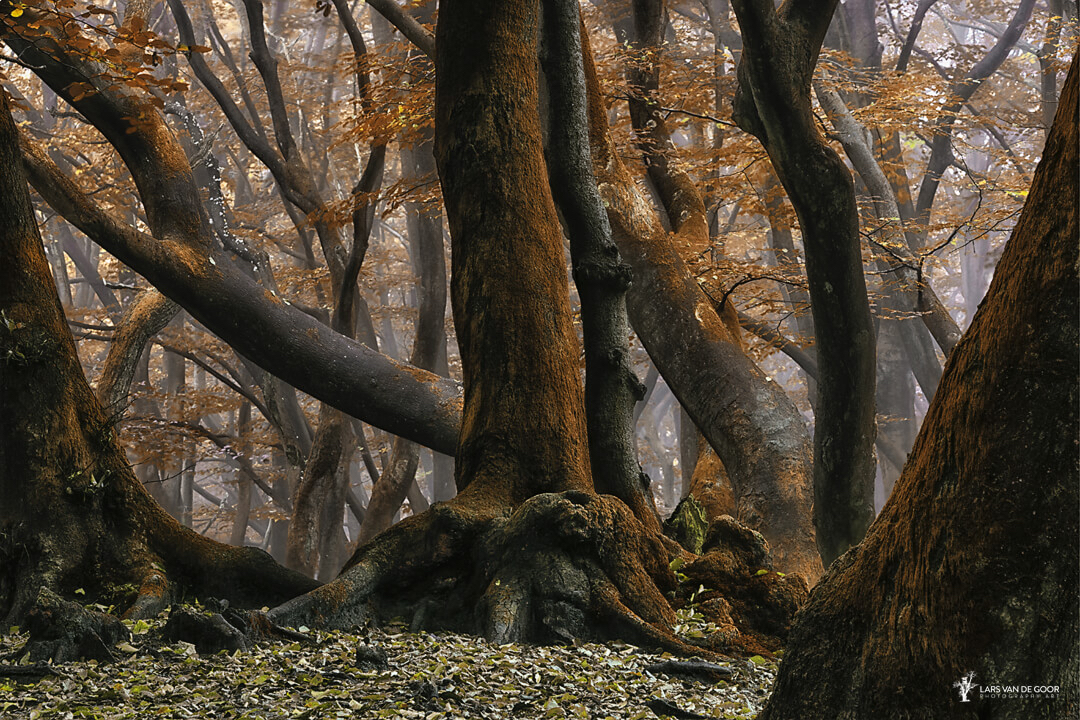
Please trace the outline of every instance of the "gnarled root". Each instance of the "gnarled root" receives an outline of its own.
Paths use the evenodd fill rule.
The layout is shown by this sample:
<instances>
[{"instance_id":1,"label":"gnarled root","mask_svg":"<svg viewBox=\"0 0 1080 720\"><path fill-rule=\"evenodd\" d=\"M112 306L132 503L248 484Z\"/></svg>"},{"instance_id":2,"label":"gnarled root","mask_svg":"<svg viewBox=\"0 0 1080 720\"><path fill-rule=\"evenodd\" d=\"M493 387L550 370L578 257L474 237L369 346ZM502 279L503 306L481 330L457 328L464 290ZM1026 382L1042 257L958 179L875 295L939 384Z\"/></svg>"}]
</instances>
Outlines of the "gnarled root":
<instances>
[{"instance_id":1,"label":"gnarled root","mask_svg":"<svg viewBox=\"0 0 1080 720\"><path fill-rule=\"evenodd\" d=\"M482 512L468 501L440 504L389 529L359 550L344 573L336 580L269 612L274 623L343 629L402 618L415 629L444 629L481 635L498 642L562 642L618 639L678 653L710 656L727 647L691 645L671 632L677 618L668 597L679 597L678 581L669 566L671 542L645 530L626 506L614 497L577 492L534 495L512 513ZM749 577L758 567L748 568L762 558L768 564L767 547L756 533L734 524L747 537L735 536L743 544L727 554L741 558L722 579L740 575L740 583L769 581ZM712 566L692 563L694 588ZM731 532L710 533L714 546L723 542ZM805 583L794 577L782 584L805 589ZM719 585L709 577L710 588Z\"/></svg>"},{"instance_id":2,"label":"gnarled root","mask_svg":"<svg viewBox=\"0 0 1080 720\"><path fill-rule=\"evenodd\" d=\"M34 604L25 616L26 626L30 638L23 650L33 663L51 662L60 663L83 658L94 659L100 662L111 662L115 660L112 649L117 643L129 639L130 633L120 620L115 617L63 599L47 588L41 588Z\"/></svg>"},{"instance_id":3,"label":"gnarled root","mask_svg":"<svg viewBox=\"0 0 1080 720\"><path fill-rule=\"evenodd\" d=\"M681 569L686 578L681 584L675 599L676 605L683 606L693 600L702 614L722 630L700 640L702 648L768 654L780 649L790 630L796 612L806 601L809 595L808 584L801 574L782 574L774 570L768 544L761 534L725 515L711 523L699 558Z\"/></svg>"}]
</instances>

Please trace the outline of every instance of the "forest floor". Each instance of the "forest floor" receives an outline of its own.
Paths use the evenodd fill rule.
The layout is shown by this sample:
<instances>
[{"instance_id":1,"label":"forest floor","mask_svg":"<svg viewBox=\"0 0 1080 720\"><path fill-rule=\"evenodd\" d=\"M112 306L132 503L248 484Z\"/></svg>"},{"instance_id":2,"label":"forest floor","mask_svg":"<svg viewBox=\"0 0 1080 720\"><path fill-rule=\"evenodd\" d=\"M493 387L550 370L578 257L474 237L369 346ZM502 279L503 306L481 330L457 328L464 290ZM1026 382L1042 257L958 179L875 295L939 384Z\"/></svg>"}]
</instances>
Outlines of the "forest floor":
<instances>
[{"instance_id":1,"label":"forest floor","mask_svg":"<svg viewBox=\"0 0 1080 720\"><path fill-rule=\"evenodd\" d=\"M471 636L407 632L403 629L368 630L358 634L306 631L311 642L265 642L250 650L199 656L193 644L160 642L161 621L128 623L132 640L117 647L118 662L103 664L92 661L32 666L18 656L27 635L16 630L0 637L0 699L0 719L50 718L211 718L218 720L241 718L418 718L424 720L459 718L547 718L630 719L664 717L689 718L753 718L760 710L776 675L776 662L756 656L719 663L727 680L708 680L649 666L677 659L618 643L565 646L496 645Z\"/></svg>"}]
</instances>

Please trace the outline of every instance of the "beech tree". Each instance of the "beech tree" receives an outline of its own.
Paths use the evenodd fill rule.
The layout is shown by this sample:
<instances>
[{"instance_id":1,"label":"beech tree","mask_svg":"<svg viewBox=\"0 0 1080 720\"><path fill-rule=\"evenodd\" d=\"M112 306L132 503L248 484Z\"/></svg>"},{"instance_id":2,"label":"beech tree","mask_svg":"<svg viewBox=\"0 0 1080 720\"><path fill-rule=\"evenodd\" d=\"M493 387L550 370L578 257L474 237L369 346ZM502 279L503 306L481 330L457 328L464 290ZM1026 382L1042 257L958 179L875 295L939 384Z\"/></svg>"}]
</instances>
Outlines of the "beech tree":
<instances>
[{"instance_id":1,"label":"beech tree","mask_svg":"<svg viewBox=\"0 0 1080 720\"><path fill-rule=\"evenodd\" d=\"M271 484L220 433L188 427L226 451L249 489L255 485L293 518L286 562L310 576L333 577L344 503L358 521L359 546L339 577L317 588L253 552L221 551L239 588L260 588L282 577L276 594L227 590L191 570L216 546L162 520L168 543L154 529L163 513L147 508L112 436L82 452L95 488L97 464L117 479L70 524L97 538L80 560L49 576L57 546L47 527L29 534L22 523L66 492L57 467L40 469L41 502L4 516L12 551L33 546L34 567L5 563L0 608L12 622L30 610L42 585L61 592L88 584L100 597L133 582L132 615L151 613L185 594L270 606L272 623L341 627L403 615L415 626L466 629L503 641L617 636L682 652L696 649L670 630L689 583L706 585L717 620L732 631L703 644L705 651L735 646L770 649L825 566L859 541L872 516L875 338L862 269L858 185L814 118L810 80L837 1L774 10L771 4L735 3L742 38L732 34L727 7L709 3L714 39L740 52L735 119L758 139L756 162L767 155L794 207L806 259L815 346L809 353L787 341L786 347L817 380L813 453L804 419L785 389L757 365L738 325L783 344L779 335L701 279L685 248L709 248L720 219L674 145L688 130L672 121L661 80L671 14L690 11L660 2L633 2L633 61L626 60L629 116L647 183L644 193L611 119L610 92L576 3L442 3L435 35L392 2L369 3L412 43L409 84L435 71L434 129L384 127L365 33L346 4L335 2L340 43L347 37L360 129L346 139L357 170L345 186L328 186L339 162L288 95L278 9L265 18L261 2L236 6L254 67L243 73L211 13L191 17L181 1L168 4L180 43L168 62L187 63L253 168L263 168L300 241L295 256L312 275L319 308L284 299L267 257L230 235L224 182L197 170L198 120L160 99L178 88L142 67L170 45L146 30L151 9L131 3L109 44L89 38L106 28L71 12L68 3L4 6L4 41L27 67L115 148L134 181L145 216L140 223L119 217L65 171L62 158L24 131L19 139L22 167L44 202L178 305L147 291L117 327L97 408L60 320L31 317L66 354L48 381L74 388L71 401L48 399L49 413L82 413L81 433L99 439L104 418L120 410L143 346L179 307L240 354L245 371L218 373L277 427L288 472ZM432 224L416 236L422 290L411 362L396 360L394 327L380 333L356 286L376 219L374 199L394 132L412 149L417 174L436 169L451 238L451 292L462 383L453 382L439 336L444 298L441 231ZM714 457L705 454L692 483L713 522L697 558L667 537L633 446L634 406L643 390L632 369L628 324ZM420 461L416 442L455 457L456 498L429 508L412 481ZM897 309L943 320L921 271L922 249L894 252L905 269L887 270L917 287L918 299ZM867 146L865 130L849 131L845 103L820 84L816 94L839 134ZM374 485L370 504L348 494L352 433ZM378 468L364 430L347 415L394 434L388 461ZM854 142L843 143L864 184L880 197L886 183L904 210L895 176L871 186ZM777 244L793 245L781 202L765 201ZM567 277L563 235L568 238L582 328L579 342ZM738 597L775 608L779 622L764 630ZM25 232L28 217L12 215L22 259L40 244ZM204 37L238 89L231 92L205 59ZM291 385L322 402L312 427ZM4 444L19 458L30 440L5 428ZM95 585L84 580L94 562L119 569ZM13 388L42 370L31 363L4 378ZM33 412L32 397L13 394L11 418ZM40 301L49 285L37 259L30 275ZM879 439L877 445L899 467L907 449ZM242 187L258 172L237 171L232 195L259 193ZM65 443L56 427L37 433L40 444ZM386 528L407 494L412 516ZM8 328L18 354L24 318ZM372 19L372 36L388 41L390 30ZM10 313L26 313L23 296L11 296ZM733 290L742 280L729 268L720 271ZM93 286L117 317L104 282ZM5 488L22 479L3 469ZM952 351L946 326L939 347Z\"/></svg>"},{"instance_id":2,"label":"beech tree","mask_svg":"<svg viewBox=\"0 0 1080 720\"><path fill-rule=\"evenodd\" d=\"M1076 442L1080 409L1077 317L1080 286L1077 269L1079 222L1076 201L1080 171L1080 66L1074 58L1029 196L978 314L947 363L942 382L894 494L862 543L833 564L800 614L764 718L844 718L912 716L995 717L1064 716L1076 710L1080 697L1075 675L1078 627L1074 601L1080 588L1077 545L1080 504ZM986 697L966 706L959 703L952 684L971 671L981 685L1041 685L1057 690L1004 701Z\"/></svg>"},{"instance_id":3,"label":"beech tree","mask_svg":"<svg viewBox=\"0 0 1080 720\"><path fill-rule=\"evenodd\" d=\"M458 497L379 535L359 549L348 570L321 592L303 595L273 610L271 621L346 626L407 607L416 624L466 627L501 640L620 635L675 649L689 648L671 633L674 611L663 593L677 590L668 560L684 552L660 535L658 521L627 456L625 431L603 441L605 426L632 412L633 394L610 407L592 406L588 432L562 257L561 236L544 169L535 65L540 37L538 9L449 7L443 8L438 59L437 140L441 179L455 246L452 290L465 376L465 406L457 452ZM102 73L69 42L80 30L69 20L52 22L32 13L29 27L16 22L9 41L26 61L40 63L43 77L95 122L122 151L145 198L152 238L124 226L97 208L30 142L24 144L26 165L54 202L91 233L117 241L123 255L150 272L155 261L139 253L161 242L174 244L173 277L192 291L180 273L211 279L203 290L226 293L234 281L243 288L244 275L229 272L228 258L216 261L208 223L169 130L148 98ZM588 209L574 210L575 197L564 199L564 214L585 213L589 238L577 274L583 288L625 287L626 277L603 226L598 194ZM585 84L576 6L551 7L549 62L577 79L561 90L579 117L586 117ZM590 384L611 374L615 385L637 391L623 356L625 317L618 292L595 306L597 323L611 325L590 368ZM146 578L129 613L138 616L185 592L211 593L163 556ZM807 585L797 576L754 577L749 566L769 563L747 535L743 551L731 540L717 551L746 553L733 580L763 585L790 614ZM552 155L552 167L567 166L578 184L590 182L584 121L573 140ZM84 565L50 579L10 567L12 587L66 587L83 579ZM615 495L595 495L590 463L610 462L614 452L623 455L602 485ZM454 42L455 33L468 34L481 16L493 27L485 45ZM110 437L94 464L116 463L120 451ZM7 605L9 620L28 612L29 599ZM72 72L94 87L88 94L73 90ZM343 337L337 345L356 357L364 352ZM251 558L253 575L277 566ZM81 382L68 362L64 382ZM39 478L56 491L56 472ZM301 324L306 317L272 301ZM283 582L279 593L295 594L297 587ZM504 165L503 176L489 173L494 162ZM228 593L241 603L255 602L251 596ZM610 391L597 394L602 402L618 397ZM47 551L36 559L46 565L54 561ZM500 120L494 131L486 125L491 116Z\"/></svg>"}]
</instances>

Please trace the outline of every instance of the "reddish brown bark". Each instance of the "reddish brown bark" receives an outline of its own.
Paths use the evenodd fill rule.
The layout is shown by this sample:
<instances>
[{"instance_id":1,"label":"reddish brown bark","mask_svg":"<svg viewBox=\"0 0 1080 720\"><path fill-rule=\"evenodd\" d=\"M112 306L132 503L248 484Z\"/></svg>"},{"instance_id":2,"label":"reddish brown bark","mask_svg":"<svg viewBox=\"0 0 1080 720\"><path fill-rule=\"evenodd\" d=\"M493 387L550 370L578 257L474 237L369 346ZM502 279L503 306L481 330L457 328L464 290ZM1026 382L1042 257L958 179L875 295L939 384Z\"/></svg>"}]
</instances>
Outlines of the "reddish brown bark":
<instances>
[{"instance_id":1,"label":"reddish brown bark","mask_svg":"<svg viewBox=\"0 0 1080 720\"><path fill-rule=\"evenodd\" d=\"M540 492L591 489L582 389L578 369L579 345L572 327L561 235L544 168L537 102L537 18L514 18L523 8L514 9L455 6L456 23L439 22L436 101L436 152L452 242L451 286L455 325L461 354L465 403L456 466L459 489L513 506ZM486 17L486 11L497 12L497 18Z\"/></svg>"},{"instance_id":2,"label":"reddish brown bark","mask_svg":"<svg viewBox=\"0 0 1080 720\"><path fill-rule=\"evenodd\" d=\"M675 590L668 543L637 520L626 504L611 495L594 495L589 471L583 403L558 222L543 171L537 95L537 4L454 0L441 5L438 34L437 151L454 248L453 300L466 384L464 420L457 464L461 494L393 527L359 549L346 571L332 583L271 612L276 621L338 627L403 615L416 627L450 627L480 633L501 642L515 640L568 641L576 637L619 637L680 652L696 652L670 632L675 615L664 594Z\"/></svg>"},{"instance_id":3,"label":"reddish brown bark","mask_svg":"<svg viewBox=\"0 0 1080 720\"><path fill-rule=\"evenodd\" d=\"M833 565L802 610L764 718L891 718L906 717L1007 718L1070 717L1080 706L1076 672L1079 645L1076 600L1080 587L1078 546L1080 505L1076 439L1080 430L1080 371L1078 237L1080 74L1074 58L1056 118L1026 204L996 270L994 280L972 324L948 360L942 382L892 496L861 545ZM1056 692L995 699L973 692L965 704L952 685L971 671L975 685L1056 686Z\"/></svg>"}]
</instances>

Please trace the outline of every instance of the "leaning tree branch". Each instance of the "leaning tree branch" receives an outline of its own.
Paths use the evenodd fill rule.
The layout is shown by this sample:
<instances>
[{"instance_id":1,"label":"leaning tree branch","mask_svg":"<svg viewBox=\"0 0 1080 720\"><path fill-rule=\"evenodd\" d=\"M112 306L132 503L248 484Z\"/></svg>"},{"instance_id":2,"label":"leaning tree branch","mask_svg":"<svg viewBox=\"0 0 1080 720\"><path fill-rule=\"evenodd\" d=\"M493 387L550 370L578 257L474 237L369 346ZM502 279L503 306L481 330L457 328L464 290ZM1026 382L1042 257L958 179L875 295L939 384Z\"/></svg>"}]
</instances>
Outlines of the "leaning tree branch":
<instances>
[{"instance_id":1,"label":"leaning tree branch","mask_svg":"<svg viewBox=\"0 0 1080 720\"><path fill-rule=\"evenodd\" d=\"M883 219L896 223L894 236L888 244L891 253L895 253L899 262L888 263L888 268L896 278L900 297L904 305L903 310L909 312L917 311L947 358L963 333L921 271L921 263L908 248L903 238L903 229L900 210L892 186L879 166L867 139L866 129L853 117L838 92L817 81L815 89L819 102L827 114L848 157L874 197L884 208Z\"/></svg>"},{"instance_id":2,"label":"leaning tree branch","mask_svg":"<svg viewBox=\"0 0 1080 720\"><path fill-rule=\"evenodd\" d=\"M255 283L223 257L219 263L212 255L195 253L180 241L166 242L131 228L90 200L25 134L22 138L23 164L34 187L51 207L124 263L136 270L249 360L296 387L364 421L451 455L455 452L461 405L459 384L397 362L335 332Z\"/></svg>"},{"instance_id":3,"label":"leaning tree branch","mask_svg":"<svg viewBox=\"0 0 1080 720\"><path fill-rule=\"evenodd\" d=\"M414 18L402 9L395 0L368 0L367 4L378 12L433 61L435 60L435 37L422 25Z\"/></svg>"}]
</instances>

